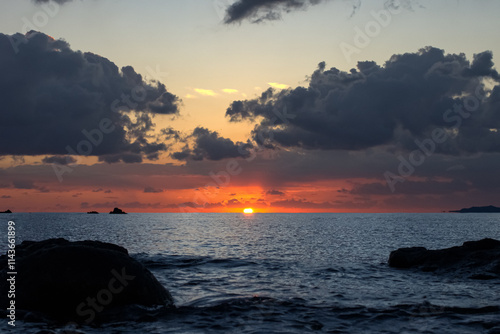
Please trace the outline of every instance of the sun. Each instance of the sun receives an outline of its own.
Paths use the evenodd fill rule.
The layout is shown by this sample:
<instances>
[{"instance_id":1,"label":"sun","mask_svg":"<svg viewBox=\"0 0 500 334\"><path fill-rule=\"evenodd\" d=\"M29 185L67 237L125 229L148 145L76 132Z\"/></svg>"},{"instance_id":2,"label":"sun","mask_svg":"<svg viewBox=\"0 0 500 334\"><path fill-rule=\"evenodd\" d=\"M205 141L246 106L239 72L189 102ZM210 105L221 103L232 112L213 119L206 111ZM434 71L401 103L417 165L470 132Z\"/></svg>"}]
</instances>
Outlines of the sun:
<instances>
[{"instance_id":1,"label":"sun","mask_svg":"<svg viewBox=\"0 0 500 334\"><path fill-rule=\"evenodd\" d=\"M246 214L250 214L254 213L254 210L251 208L246 208L242 211Z\"/></svg>"}]
</instances>

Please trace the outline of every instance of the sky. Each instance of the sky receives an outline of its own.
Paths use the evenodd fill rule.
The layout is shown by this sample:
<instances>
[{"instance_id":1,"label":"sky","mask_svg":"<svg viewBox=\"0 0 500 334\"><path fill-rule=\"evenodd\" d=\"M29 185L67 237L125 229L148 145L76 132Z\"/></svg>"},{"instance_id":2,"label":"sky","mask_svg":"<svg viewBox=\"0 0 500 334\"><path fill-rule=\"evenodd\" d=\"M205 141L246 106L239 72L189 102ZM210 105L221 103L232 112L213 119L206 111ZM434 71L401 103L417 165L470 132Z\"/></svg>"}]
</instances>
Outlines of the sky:
<instances>
[{"instance_id":1,"label":"sky","mask_svg":"<svg viewBox=\"0 0 500 334\"><path fill-rule=\"evenodd\" d=\"M147 0L3 0L0 15L0 210L19 212L106 212L118 206L128 212L240 212L249 206L258 212L439 212L477 205L499 205L500 181L500 78L495 65L500 53L499 1L443 0Z\"/></svg>"}]
</instances>

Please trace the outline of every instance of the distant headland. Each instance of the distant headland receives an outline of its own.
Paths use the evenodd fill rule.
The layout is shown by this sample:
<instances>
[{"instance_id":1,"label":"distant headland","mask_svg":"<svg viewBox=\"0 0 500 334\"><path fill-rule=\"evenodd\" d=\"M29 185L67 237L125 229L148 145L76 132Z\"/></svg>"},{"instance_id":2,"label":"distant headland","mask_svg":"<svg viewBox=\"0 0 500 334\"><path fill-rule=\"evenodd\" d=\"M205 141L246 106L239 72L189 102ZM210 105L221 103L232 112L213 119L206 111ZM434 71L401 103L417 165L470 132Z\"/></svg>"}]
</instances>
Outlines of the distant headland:
<instances>
[{"instance_id":1,"label":"distant headland","mask_svg":"<svg viewBox=\"0 0 500 334\"><path fill-rule=\"evenodd\" d=\"M448 212L463 213L500 213L500 207L496 207L491 205L488 206L463 208L459 210L450 211Z\"/></svg>"},{"instance_id":2,"label":"distant headland","mask_svg":"<svg viewBox=\"0 0 500 334\"><path fill-rule=\"evenodd\" d=\"M128 214L122 210L118 208L114 208L113 211L110 212L110 214Z\"/></svg>"},{"instance_id":3,"label":"distant headland","mask_svg":"<svg viewBox=\"0 0 500 334\"><path fill-rule=\"evenodd\" d=\"M9 210L4 211L0 211L0 213L12 213L12 211L8 209Z\"/></svg>"}]
</instances>

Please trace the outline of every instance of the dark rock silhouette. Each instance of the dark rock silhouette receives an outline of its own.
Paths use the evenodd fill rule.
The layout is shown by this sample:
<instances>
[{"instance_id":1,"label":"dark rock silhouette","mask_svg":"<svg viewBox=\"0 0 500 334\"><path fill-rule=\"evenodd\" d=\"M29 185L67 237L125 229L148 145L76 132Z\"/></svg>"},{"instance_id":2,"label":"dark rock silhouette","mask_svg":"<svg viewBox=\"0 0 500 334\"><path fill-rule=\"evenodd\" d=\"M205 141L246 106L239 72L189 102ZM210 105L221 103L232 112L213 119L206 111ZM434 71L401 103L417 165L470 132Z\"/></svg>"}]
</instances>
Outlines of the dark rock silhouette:
<instances>
[{"instance_id":1,"label":"dark rock silhouette","mask_svg":"<svg viewBox=\"0 0 500 334\"><path fill-rule=\"evenodd\" d=\"M399 268L416 268L423 271L441 273L448 273L450 272L476 279L489 279L500 278L500 241L488 238L477 241L471 241L463 243L463 245L439 250L428 250L423 247L401 248L395 251L391 252L389 259L389 266Z\"/></svg>"},{"instance_id":2,"label":"dark rock silhouette","mask_svg":"<svg viewBox=\"0 0 500 334\"><path fill-rule=\"evenodd\" d=\"M110 212L110 214L128 214L122 210L118 208L114 208L113 211Z\"/></svg>"},{"instance_id":3,"label":"dark rock silhouette","mask_svg":"<svg viewBox=\"0 0 500 334\"><path fill-rule=\"evenodd\" d=\"M16 275L15 296L16 309L41 312L58 320L85 323L99 322L105 319L106 312L114 312L122 307L134 305L173 307L173 300L170 294L142 264L129 256L125 248L113 244L94 241L86 241L70 242L64 239L51 239L39 242L27 241L16 247L16 271L20 274ZM7 256L0 256L0 305L5 310L8 306L7 292L9 287L8 277Z\"/></svg>"},{"instance_id":4,"label":"dark rock silhouette","mask_svg":"<svg viewBox=\"0 0 500 334\"><path fill-rule=\"evenodd\" d=\"M12 211L8 209L9 210L3 211L0 212L1 213L12 213Z\"/></svg>"},{"instance_id":5,"label":"dark rock silhouette","mask_svg":"<svg viewBox=\"0 0 500 334\"><path fill-rule=\"evenodd\" d=\"M99 214L99 212L95 211L91 211L87 212L87 214Z\"/></svg>"},{"instance_id":6,"label":"dark rock silhouette","mask_svg":"<svg viewBox=\"0 0 500 334\"><path fill-rule=\"evenodd\" d=\"M500 207L496 207L491 205L489 206L477 207L465 208L458 210L451 211L449 212L464 213L500 213Z\"/></svg>"}]
</instances>

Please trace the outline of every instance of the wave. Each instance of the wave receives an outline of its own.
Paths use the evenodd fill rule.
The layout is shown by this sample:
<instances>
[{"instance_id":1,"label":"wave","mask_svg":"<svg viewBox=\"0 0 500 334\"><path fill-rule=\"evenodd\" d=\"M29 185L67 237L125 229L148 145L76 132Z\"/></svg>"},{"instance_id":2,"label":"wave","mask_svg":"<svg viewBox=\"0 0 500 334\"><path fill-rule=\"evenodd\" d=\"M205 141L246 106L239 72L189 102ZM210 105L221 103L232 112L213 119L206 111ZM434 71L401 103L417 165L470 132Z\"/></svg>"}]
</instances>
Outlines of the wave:
<instances>
[{"instance_id":1,"label":"wave","mask_svg":"<svg viewBox=\"0 0 500 334\"><path fill-rule=\"evenodd\" d=\"M134 333L137 328L154 328L154 332L169 333L306 333L318 332L339 333L399 333L403 332L412 333L497 333L500 328L500 306L495 305L478 307L441 306L426 302L414 304L401 304L385 307L376 308L360 305L346 306L338 305L310 306L305 299L295 298L280 300L263 296L248 296L220 295L215 297L198 299L174 309L156 308L148 308L135 305L118 309L107 314L107 324L95 327L79 327L72 333L100 333L107 332L106 328L112 328L113 332ZM39 333L63 333L64 324L52 323L39 314L25 313L25 321L31 324L27 327L40 329Z\"/></svg>"},{"instance_id":2,"label":"wave","mask_svg":"<svg viewBox=\"0 0 500 334\"><path fill-rule=\"evenodd\" d=\"M154 269L155 268L162 269L186 268L199 266L210 265L220 266L226 268L232 268L245 266L256 265L256 262L234 258L215 258L203 256L194 256L172 255L166 256L158 254L156 255L150 255L143 253L132 255L132 256L139 261L143 263L146 267Z\"/></svg>"}]
</instances>

